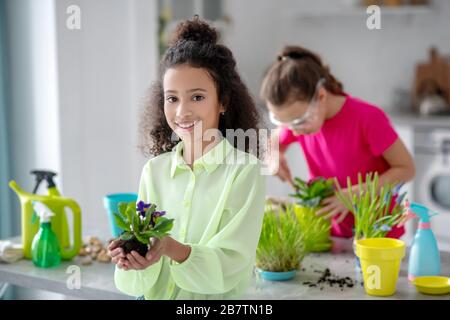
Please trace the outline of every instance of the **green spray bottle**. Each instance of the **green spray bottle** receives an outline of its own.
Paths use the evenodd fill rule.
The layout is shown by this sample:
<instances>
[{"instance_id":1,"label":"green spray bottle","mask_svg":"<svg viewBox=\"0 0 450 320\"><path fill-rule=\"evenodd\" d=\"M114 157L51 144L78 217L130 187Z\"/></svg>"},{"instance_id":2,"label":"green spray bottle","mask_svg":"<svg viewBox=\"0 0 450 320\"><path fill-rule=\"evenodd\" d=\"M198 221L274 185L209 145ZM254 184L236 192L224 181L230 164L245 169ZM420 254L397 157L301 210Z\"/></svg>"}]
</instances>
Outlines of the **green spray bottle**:
<instances>
[{"instance_id":1,"label":"green spray bottle","mask_svg":"<svg viewBox=\"0 0 450 320\"><path fill-rule=\"evenodd\" d=\"M46 268L54 267L59 265L61 261L61 254L58 239L51 227L51 218L54 214L47 206L40 202L34 202L34 209L37 215L40 219L40 227L33 240L31 248L32 250L32 260L35 265L39 267Z\"/></svg>"}]
</instances>

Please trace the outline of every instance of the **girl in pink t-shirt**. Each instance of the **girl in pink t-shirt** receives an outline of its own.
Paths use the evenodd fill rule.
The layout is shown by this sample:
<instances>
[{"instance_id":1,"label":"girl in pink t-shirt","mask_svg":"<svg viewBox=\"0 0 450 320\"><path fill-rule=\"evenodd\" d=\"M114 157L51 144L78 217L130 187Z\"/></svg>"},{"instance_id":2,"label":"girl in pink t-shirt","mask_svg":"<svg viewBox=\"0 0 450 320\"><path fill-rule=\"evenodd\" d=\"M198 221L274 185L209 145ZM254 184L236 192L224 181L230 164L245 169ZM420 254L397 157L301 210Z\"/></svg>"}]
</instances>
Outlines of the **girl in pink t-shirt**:
<instances>
[{"instance_id":1,"label":"girl in pink t-shirt","mask_svg":"<svg viewBox=\"0 0 450 320\"><path fill-rule=\"evenodd\" d=\"M358 172L364 176L369 172L379 172L381 183L396 182L407 182L414 177L415 167L411 156L393 128L387 116L380 108L344 93L342 86L323 64L318 55L302 47L285 47L265 76L261 90L261 97L267 104L271 120L278 128L272 138L279 141L279 160L277 174L283 181L293 184L291 174L284 155L289 144L296 142L300 144L307 162L311 179L320 176L328 178L336 177L342 187L347 185L346 178L350 177L353 184L357 183ZM317 214L332 218L332 235L342 237L351 237L354 221L353 215L349 213L335 195L322 201L323 208ZM388 236L399 238L404 232L403 227L392 229Z\"/></svg>"}]
</instances>

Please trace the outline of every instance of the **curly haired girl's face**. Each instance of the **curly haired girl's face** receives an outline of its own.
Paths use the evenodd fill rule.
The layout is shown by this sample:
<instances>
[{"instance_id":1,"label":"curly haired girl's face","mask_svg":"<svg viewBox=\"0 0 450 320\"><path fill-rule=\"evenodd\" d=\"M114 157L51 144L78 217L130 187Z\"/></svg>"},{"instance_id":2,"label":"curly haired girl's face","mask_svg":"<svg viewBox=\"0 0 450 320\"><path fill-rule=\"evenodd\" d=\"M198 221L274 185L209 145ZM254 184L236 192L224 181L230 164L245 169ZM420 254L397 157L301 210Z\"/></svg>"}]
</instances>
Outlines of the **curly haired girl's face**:
<instances>
[{"instance_id":1,"label":"curly haired girl's face","mask_svg":"<svg viewBox=\"0 0 450 320\"><path fill-rule=\"evenodd\" d=\"M182 65L177 67L168 69L165 74L163 79L164 97L164 111L166 119L170 127L183 141L191 139L194 139L194 131L196 140L202 137L208 129L218 129L220 113L225 111L218 101L218 93L213 79L205 69L192 67L187 65Z\"/></svg>"}]
</instances>

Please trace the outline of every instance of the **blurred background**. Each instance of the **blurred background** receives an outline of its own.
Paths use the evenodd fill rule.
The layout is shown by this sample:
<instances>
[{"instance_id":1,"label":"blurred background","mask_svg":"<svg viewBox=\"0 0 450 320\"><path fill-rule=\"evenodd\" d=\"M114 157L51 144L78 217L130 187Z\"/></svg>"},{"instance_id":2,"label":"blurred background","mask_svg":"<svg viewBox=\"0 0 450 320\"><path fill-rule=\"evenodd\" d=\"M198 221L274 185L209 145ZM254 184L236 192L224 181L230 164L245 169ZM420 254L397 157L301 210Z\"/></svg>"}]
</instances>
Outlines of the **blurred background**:
<instances>
[{"instance_id":1,"label":"blurred background","mask_svg":"<svg viewBox=\"0 0 450 320\"><path fill-rule=\"evenodd\" d=\"M83 233L94 234L108 231L108 218L101 199L107 194L121 192L137 192L141 170L146 160L137 150L137 128L139 113L146 98L146 90L157 77L159 60L166 47L167 36L179 21L197 14L213 23L221 33L221 39L234 53L240 73L253 94L261 111L265 116L264 104L257 98L263 74L283 45L292 44L304 46L321 54L335 76L342 81L346 92L381 107L390 115L392 122L415 158L417 169L416 180L406 186L413 200L425 203L441 213L435 230L443 249L450 250L450 125L450 2L446 0L386 0L382 1L344 0L147 0L0 0L0 157L0 239L20 235L20 203L8 187L8 181L14 179L26 190L31 191L35 182L29 171L37 168L57 171L56 184L65 196L76 199L82 209ZM307 178L306 164L298 146L292 146L287 154L294 175ZM381 29L369 29L366 23L370 15L365 9L372 4L379 4L381 9ZM276 178L270 176L267 194L285 196L292 191Z\"/></svg>"}]
</instances>

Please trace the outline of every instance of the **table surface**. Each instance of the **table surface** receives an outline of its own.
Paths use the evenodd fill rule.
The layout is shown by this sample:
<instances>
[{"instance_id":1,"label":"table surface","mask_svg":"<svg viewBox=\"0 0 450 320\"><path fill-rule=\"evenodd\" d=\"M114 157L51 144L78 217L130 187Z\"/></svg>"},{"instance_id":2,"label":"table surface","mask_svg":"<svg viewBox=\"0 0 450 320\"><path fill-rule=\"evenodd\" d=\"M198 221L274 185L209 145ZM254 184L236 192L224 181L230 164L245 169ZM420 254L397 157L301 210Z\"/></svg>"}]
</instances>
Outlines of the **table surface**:
<instances>
[{"instance_id":1,"label":"table surface","mask_svg":"<svg viewBox=\"0 0 450 320\"><path fill-rule=\"evenodd\" d=\"M431 127L434 128L441 127L446 128L450 128L450 115L421 115L409 112L406 113L390 112L388 114L392 121L397 124L408 125L419 129L424 127L427 128Z\"/></svg>"},{"instance_id":2,"label":"table surface","mask_svg":"<svg viewBox=\"0 0 450 320\"><path fill-rule=\"evenodd\" d=\"M257 274L253 277L251 286L243 298L248 300L273 299L398 299L450 299L450 295L435 296L425 295L417 292L415 288L407 279L407 256L403 259L399 276L396 293L390 297L375 297L365 294L359 274L356 270L356 260L351 248L351 240L343 239L334 239L334 247L333 252L325 253L316 253L308 255L304 260L295 278L289 281L281 282L274 282L261 279ZM35 267L30 260L21 260L12 264L6 264L0 263L0 281L28 288L33 288L56 292L67 296L88 299L135 299L119 292L115 287L113 277L114 265L96 262L88 266L82 266L78 257L72 261L64 261L60 266L50 269L43 269ZM326 268L330 269L331 273L341 277L349 277L357 282L353 288L340 288L336 284L331 288L328 284L311 287L304 283L318 280ZM79 289L70 289L67 283L74 274L73 269L67 269L71 266L78 266L81 278L81 285ZM441 252L442 275L450 276L450 252Z\"/></svg>"}]
</instances>

